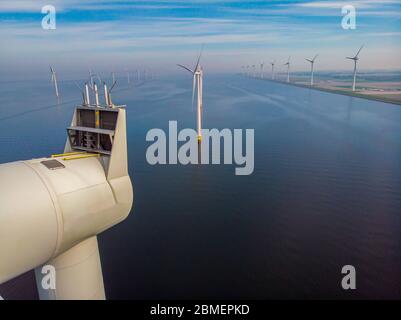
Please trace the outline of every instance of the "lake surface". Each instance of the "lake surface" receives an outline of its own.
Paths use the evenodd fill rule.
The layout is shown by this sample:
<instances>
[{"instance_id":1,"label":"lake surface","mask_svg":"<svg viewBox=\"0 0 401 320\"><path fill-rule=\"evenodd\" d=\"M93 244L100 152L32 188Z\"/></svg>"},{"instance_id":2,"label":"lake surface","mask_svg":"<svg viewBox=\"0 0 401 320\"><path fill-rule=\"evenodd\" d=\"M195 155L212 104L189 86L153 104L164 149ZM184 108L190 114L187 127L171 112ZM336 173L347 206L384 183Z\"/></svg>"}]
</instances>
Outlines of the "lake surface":
<instances>
[{"instance_id":1,"label":"lake surface","mask_svg":"<svg viewBox=\"0 0 401 320\"><path fill-rule=\"evenodd\" d=\"M127 105L129 168L134 187L134 210L127 220L99 236L99 242L107 297L111 299L186 298L256 298L401 298L401 110L399 106L242 77L237 75L204 75L204 108L203 127L208 128L250 128L255 130L255 170L251 176L235 176L235 165L148 165L145 155L149 143L145 141L147 130L161 128L168 132L168 120L177 120L179 129L196 127L196 115L191 109L191 78L184 75L173 79L151 81L134 85L120 85L113 96L113 101ZM60 83L62 104L55 106L52 87L48 82L16 82L2 84L0 91L0 163L43 156L63 151L65 140L65 127L69 125L74 107L81 96L73 81ZM354 265L357 273L357 290L345 291L341 287L343 265Z\"/></svg>"}]
</instances>

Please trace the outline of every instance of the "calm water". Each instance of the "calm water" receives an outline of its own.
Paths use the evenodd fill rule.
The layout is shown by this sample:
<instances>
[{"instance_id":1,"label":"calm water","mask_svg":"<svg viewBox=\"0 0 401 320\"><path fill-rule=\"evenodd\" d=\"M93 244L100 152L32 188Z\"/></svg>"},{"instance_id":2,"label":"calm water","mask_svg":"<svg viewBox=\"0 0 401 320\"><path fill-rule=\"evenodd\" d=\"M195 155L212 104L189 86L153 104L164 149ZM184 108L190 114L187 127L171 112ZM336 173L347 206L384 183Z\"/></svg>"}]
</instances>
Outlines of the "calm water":
<instances>
[{"instance_id":1,"label":"calm water","mask_svg":"<svg viewBox=\"0 0 401 320\"><path fill-rule=\"evenodd\" d=\"M167 129L169 120L177 120L180 128L195 127L195 113L191 111L191 78L183 76L167 81L158 80L134 86L122 85L114 95L115 102L127 104L130 173L134 184L134 210L126 221L101 235L99 239L107 298L159 298L401 298L401 107L394 105L337 95L237 76L205 76L204 83L204 128L255 128L255 172L249 176L234 176L234 166L229 165L189 166L149 166L145 159L147 131L152 128ZM81 97L73 82L60 84L64 103L55 108L52 88L47 82L3 83L0 94L0 163L21 159L38 157L62 151L65 140L65 127L69 124L75 102L67 102ZM357 290L352 292L341 290L341 267L347 264L355 265L357 272Z\"/></svg>"}]
</instances>

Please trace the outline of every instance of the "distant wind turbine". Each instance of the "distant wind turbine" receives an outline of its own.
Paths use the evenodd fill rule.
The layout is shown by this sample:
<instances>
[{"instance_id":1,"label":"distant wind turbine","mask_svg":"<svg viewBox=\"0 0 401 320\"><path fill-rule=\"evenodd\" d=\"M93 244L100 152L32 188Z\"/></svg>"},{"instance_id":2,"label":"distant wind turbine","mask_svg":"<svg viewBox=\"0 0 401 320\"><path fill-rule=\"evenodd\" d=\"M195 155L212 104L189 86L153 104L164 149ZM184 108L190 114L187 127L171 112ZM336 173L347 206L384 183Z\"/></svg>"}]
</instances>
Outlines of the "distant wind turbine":
<instances>
[{"instance_id":1,"label":"distant wind turbine","mask_svg":"<svg viewBox=\"0 0 401 320\"><path fill-rule=\"evenodd\" d=\"M128 85L130 82L130 74L128 70L126 68L127 81Z\"/></svg>"},{"instance_id":2,"label":"distant wind turbine","mask_svg":"<svg viewBox=\"0 0 401 320\"><path fill-rule=\"evenodd\" d=\"M352 90L353 91L355 91L356 87L356 80L357 66L357 62L359 59L359 57L358 56L363 47L363 45L362 45L355 56L353 57L346 57L346 58L354 61L353 81Z\"/></svg>"},{"instance_id":3,"label":"distant wind turbine","mask_svg":"<svg viewBox=\"0 0 401 320\"><path fill-rule=\"evenodd\" d=\"M91 69L89 69L89 86L93 91L94 89L93 85L94 83L94 79L96 76L97 80L98 78L99 84L102 83L102 80L99 75L100 74L92 73Z\"/></svg>"},{"instance_id":4,"label":"distant wind turbine","mask_svg":"<svg viewBox=\"0 0 401 320\"><path fill-rule=\"evenodd\" d=\"M55 69L51 66L50 65L51 77L51 81L54 85L55 89L56 97L59 98L58 84L57 81L56 73Z\"/></svg>"},{"instance_id":5,"label":"distant wind turbine","mask_svg":"<svg viewBox=\"0 0 401 320\"><path fill-rule=\"evenodd\" d=\"M311 76L310 85L313 86L314 84L314 65L315 59L316 59L318 55L315 55L313 59L306 59L307 61L311 63Z\"/></svg>"},{"instance_id":6,"label":"distant wind turbine","mask_svg":"<svg viewBox=\"0 0 401 320\"><path fill-rule=\"evenodd\" d=\"M288 60L284 65L287 65L287 82L290 82L290 58L292 57L289 57Z\"/></svg>"},{"instance_id":7,"label":"distant wind turbine","mask_svg":"<svg viewBox=\"0 0 401 320\"><path fill-rule=\"evenodd\" d=\"M256 66L254 65L252 65L253 71L253 77L256 77Z\"/></svg>"},{"instance_id":8,"label":"distant wind turbine","mask_svg":"<svg viewBox=\"0 0 401 320\"><path fill-rule=\"evenodd\" d=\"M89 69L89 81L90 87L93 83L93 75L91 69Z\"/></svg>"},{"instance_id":9,"label":"distant wind turbine","mask_svg":"<svg viewBox=\"0 0 401 320\"><path fill-rule=\"evenodd\" d=\"M113 72L111 72L112 80L113 84L115 81L115 75L114 70Z\"/></svg>"},{"instance_id":10,"label":"distant wind turbine","mask_svg":"<svg viewBox=\"0 0 401 320\"><path fill-rule=\"evenodd\" d=\"M276 79L275 78L274 69L275 64L275 60L270 63L272 67L272 72L271 70L272 76L272 80Z\"/></svg>"},{"instance_id":11,"label":"distant wind turbine","mask_svg":"<svg viewBox=\"0 0 401 320\"><path fill-rule=\"evenodd\" d=\"M260 65L261 71L260 77L263 79L263 73L264 63L263 61Z\"/></svg>"},{"instance_id":12,"label":"distant wind turbine","mask_svg":"<svg viewBox=\"0 0 401 320\"><path fill-rule=\"evenodd\" d=\"M192 107L194 103L195 89L197 89L197 126L198 142L200 142L202 138L202 132L201 134L202 126L202 115L203 101L202 97L203 93L203 71L200 64L201 54L202 56L202 49L198 57L197 62L194 69L192 70L184 65L178 64L178 66L188 71L193 75L192 96Z\"/></svg>"}]
</instances>

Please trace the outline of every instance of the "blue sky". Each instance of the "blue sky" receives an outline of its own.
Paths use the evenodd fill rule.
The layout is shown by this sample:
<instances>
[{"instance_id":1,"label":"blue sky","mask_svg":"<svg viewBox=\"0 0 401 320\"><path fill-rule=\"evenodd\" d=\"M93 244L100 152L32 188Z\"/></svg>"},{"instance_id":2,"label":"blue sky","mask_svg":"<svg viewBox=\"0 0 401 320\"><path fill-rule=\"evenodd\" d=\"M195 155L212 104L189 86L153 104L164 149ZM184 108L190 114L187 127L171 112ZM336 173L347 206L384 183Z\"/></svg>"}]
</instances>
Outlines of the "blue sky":
<instances>
[{"instance_id":1,"label":"blue sky","mask_svg":"<svg viewBox=\"0 0 401 320\"><path fill-rule=\"evenodd\" d=\"M309 66L304 59L319 53L319 60L315 67L321 70L346 70L350 68L350 61L343 58L354 54L362 43L366 45L361 54L360 68L367 70L390 69L401 69L401 0L317 1L302 0L290 1L242 1L232 0L174 1L152 0L140 1L50 0L0 0L0 34L3 43L0 53L0 77L12 73L16 78L25 77L31 78L47 71L49 63L56 65L59 73L66 78L75 78L86 74L88 67L105 73L112 69L122 73L124 69L151 68L167 72L178 72L175 63L193 64L201 44L205 45L203 61L204 68L210 72L239 71L241 65L254 64L275 59L278 63L283 62L291 55L294 70L307 70ZM357 30L344 30L341 26L341 7L347 4L353 4L357 10ZM49 4L54 5L57 11L57 30L45 30L41 29L41 7Z\"/></svg>"}]
</instances>

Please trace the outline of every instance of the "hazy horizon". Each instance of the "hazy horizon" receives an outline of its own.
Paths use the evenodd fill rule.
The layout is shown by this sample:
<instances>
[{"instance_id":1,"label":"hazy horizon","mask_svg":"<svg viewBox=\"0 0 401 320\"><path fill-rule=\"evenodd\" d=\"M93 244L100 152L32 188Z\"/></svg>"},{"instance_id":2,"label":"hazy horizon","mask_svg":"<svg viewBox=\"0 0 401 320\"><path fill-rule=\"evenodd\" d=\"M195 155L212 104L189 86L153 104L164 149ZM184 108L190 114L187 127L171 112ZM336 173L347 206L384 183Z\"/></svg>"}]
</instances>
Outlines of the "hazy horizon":
<instances>
[{"instance_id":1,"label":"hazy horizon","mask_svg":"<svg viewBox=\"0 0 401 320\"><path fill-rule=\"evenodd\" d=\"M200 2L172 1L98 1L90 0L18 1L3 0L0 4L0 35L5 44L0 53L0 79L25 79L46 78L49 74L49 65L55 65L60 78L70 79L87 74L89 68L99 72L121 72L125 70L150 69L166 74L183 72L176 67L177 62L188 65L194 64L200 48L204 44L203 66L210 73L241 72L241 65L266 63L265 71L269 71L269 61L277 60L277 71L285 71L283 65L291 54L292 71L308 71L310 66L304 59L319 54L316 66L316 71L352 71L353 63L344 57L354 55L361 45L365 45L358 64L358 71L382 70L393 71L401 70L401 50L400 31L401 21L400 0L318 1L297 0L293 1L257 1L211 0ZM357 9L357 26L355 30L344 30L341 26L341 6L352 3ZM57 11L57 30L42 30L41 25L42 18L41 7L49 4L54 5Z\"/></svg>"}]
</instances>

